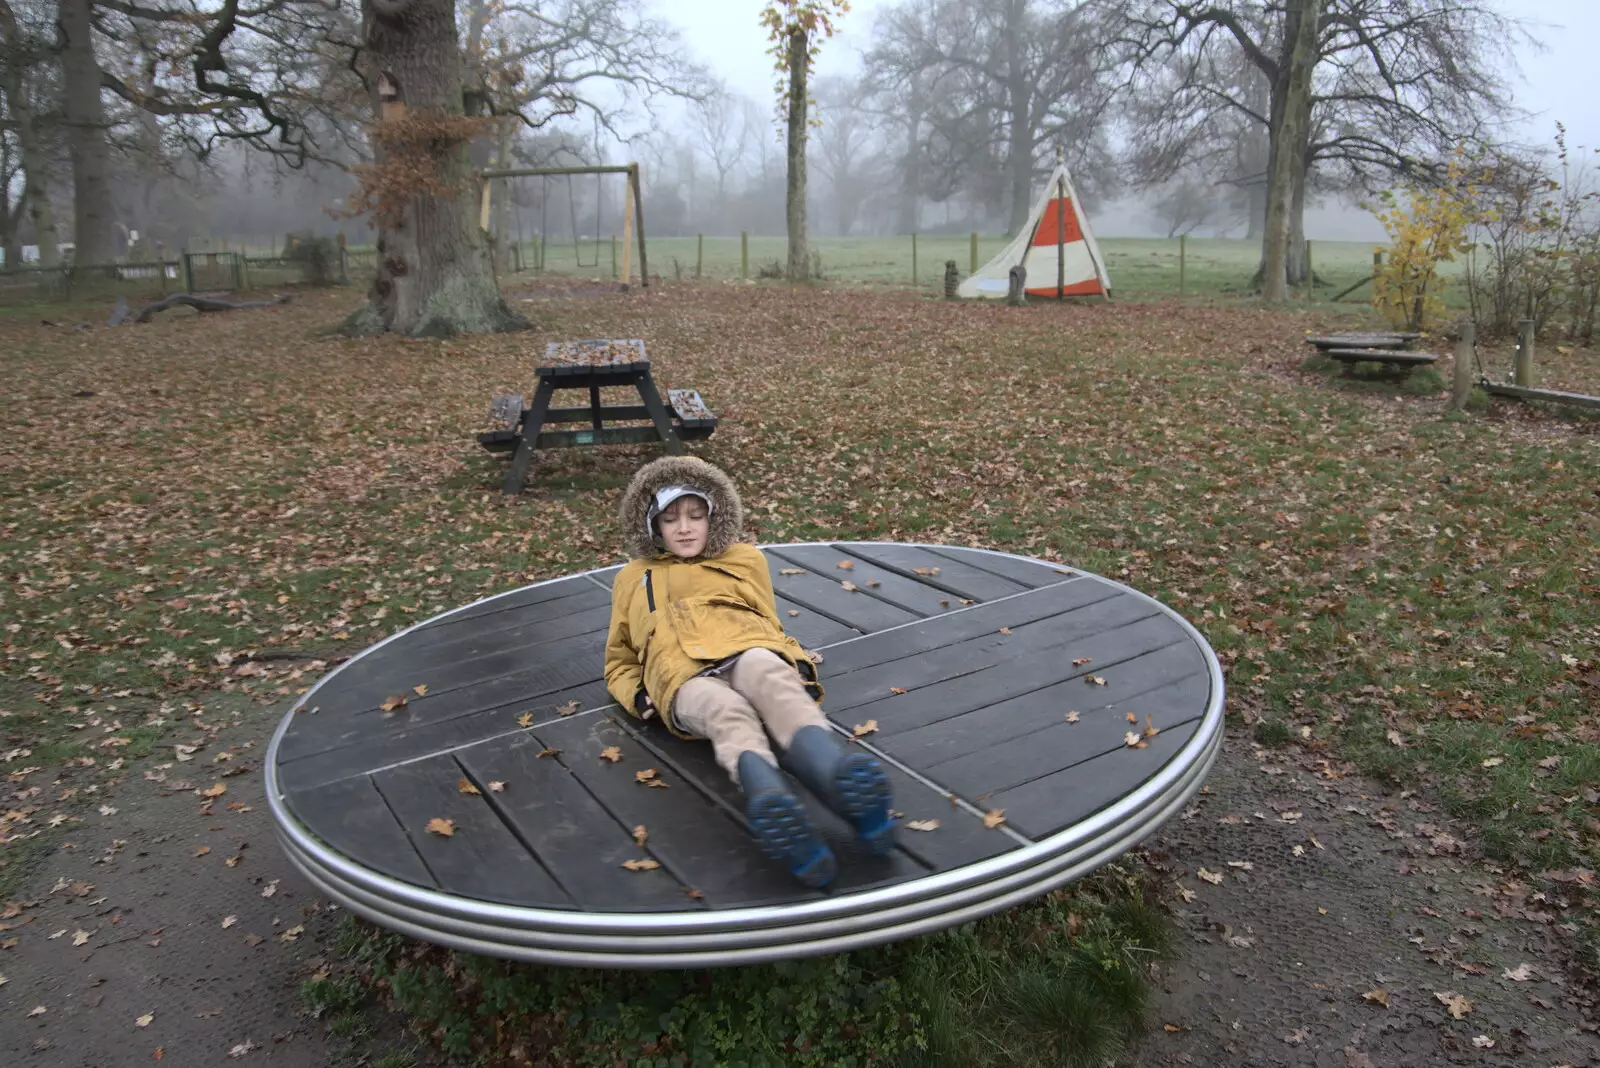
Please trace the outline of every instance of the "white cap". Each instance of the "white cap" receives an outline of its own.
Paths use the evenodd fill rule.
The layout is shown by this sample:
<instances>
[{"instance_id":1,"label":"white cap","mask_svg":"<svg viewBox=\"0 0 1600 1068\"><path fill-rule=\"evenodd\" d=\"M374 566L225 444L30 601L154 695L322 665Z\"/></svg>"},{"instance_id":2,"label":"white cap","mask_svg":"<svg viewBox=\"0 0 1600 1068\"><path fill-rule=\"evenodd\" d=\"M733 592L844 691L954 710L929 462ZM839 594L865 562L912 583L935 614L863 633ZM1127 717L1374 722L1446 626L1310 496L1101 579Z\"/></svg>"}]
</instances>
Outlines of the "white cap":
<instances>
[{"instance_id":1,"label":"white cap","mask_svg":"<svg viewBox=\"0 0 1600 1068\"><path fill-rule=\"evenodd\" d=\"M664 487L656 492L654 499L647 512L646 520L647 534L653 539L657 536L654 526L654 520L674 501L683 496L692 495L699 497L706 503L708 517L714 510L714 504L706 493L682 484Z\"/></svg>"}]
</instances>

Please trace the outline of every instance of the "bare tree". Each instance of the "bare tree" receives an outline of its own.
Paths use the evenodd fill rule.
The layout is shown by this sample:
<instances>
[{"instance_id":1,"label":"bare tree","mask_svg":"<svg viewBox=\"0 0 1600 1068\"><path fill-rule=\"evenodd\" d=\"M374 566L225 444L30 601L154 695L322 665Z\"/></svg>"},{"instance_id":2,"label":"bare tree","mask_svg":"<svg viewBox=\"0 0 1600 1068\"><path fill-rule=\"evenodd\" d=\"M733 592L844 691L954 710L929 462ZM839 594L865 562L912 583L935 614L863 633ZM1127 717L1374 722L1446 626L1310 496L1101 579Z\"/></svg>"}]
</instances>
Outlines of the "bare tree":
<instances>
[{"instance_id":1,"label":"bare tree","mask_svg":"<svg viewBox=\"0 0 1600 1068\"><path fill-rule=\"evenodd\" d=\"M728 179L742 164L749 153L752 131L750 122L751 106L747 99L732 93L724 86L719 85L709 89L690 109L690 120L700 147L704 149L716 174L716 200L720 204L726 201Z\"/></svg>"},{"instance_id":2,"label":"bare tree","mask_svg":"<svg viewBox=\"0 0 1600 1068\"><path fill-rule=\"evenodd\" d=\"M864 88L858 80L818 81L815 95L820 126L816 138L816 167L827 182L835 216L834 223L838 234L847 235L854 230L857 218L874 185L879 162L872 148L876 132L871 125L868 114L859 107Z\"/></svg>"},{"instance_id":3,"label":"bare tree","mask_svg":"<svg viewBox=\"0 0 1600 1068\"><path fill-rule=\"evenodd\" d=\"M880 25L882 36L871 61L904 79L914 71L940 77L959 104L936 118L927 143L931 150L942 141L949 153L950 169L961 169L984 157L1002 161L1005 171L1009 232L1015 234L1026 221L1038 167L1051 145L1060 145L1089 189L1110 162L1104 133L1112 94L1103 4L1095 0L957 0L927 14L907 5Z\"/></svg>"},{"instance_id":4,"label":"bare tree","mask_svg":"<svg viewBox=\"0 0 1600 1068\"><path fill-rule=\"evenodd\" d=\"M1203 5L1181 0L1149 0L1127 13L1120 36L1135 79L1149 74L1151 61L1165 65L1168 78L1163 96L1177 145L1225 115L1240 115L1268 131L1268 172L1290 183L1286 196L1289 242L1285 262L1290 285L1305 281L1303 220L1307 194L1321 170L1326 181L1355 188L1398 175L1425 179L1438 172L1442 158L1457 144L1483 144L1493 140L1497 125L1514 119L1505 77L1515 69L1509 46L1524 36L1518 23L1502 14L1491 0L1322 0L1309 8L1300 0L1219 0ZM1297 91L1296 29L1308 12L1314 20L1306 94ZM1253 84L1238 73L1241 60L1259 71L1269 88L1266 104L1239 88ZM1284 144L1293 157L1280 169L1276 157ZM1174 152L1167 161L1174 167L1183 156Z\"/></svg>"},{"instance_id":5,"label":"bare tree","mask_svg":"<svg viewBox=\"0 0 1600 1068\"><path fill-rule=\"evenodd\" d=\"M33 94L37 78L32 74L45 58L45 43L20 25L8 1L0 0L0 94L4 101L6 129L15 138L15 157L7 159L22 171L23 183L14 210L19 216L9 227L13 240L20 231L20 215L24 210L31 221L41 266L54 268L60 262L59 241L49 192L52 178L49 154L44 143L39 114ZM15 241L19 258L12 259L8 245L7 268L19 265L21 241Z\"/></svg>"},{"instance_id":6,"label":"bare tree","mask_svg":"<svg viewBox=\"0 0 1600 1068\"><path fill-rule=\"evenodd\" d=\"M1152 212L1165 225L1167 238L1190 233L1214 220L1223 206L1216 194L1215 187L1206 182L1203 176L1192 174L1183 176L1167 185L1152 203Z\"/></svg>"}]
</instances>

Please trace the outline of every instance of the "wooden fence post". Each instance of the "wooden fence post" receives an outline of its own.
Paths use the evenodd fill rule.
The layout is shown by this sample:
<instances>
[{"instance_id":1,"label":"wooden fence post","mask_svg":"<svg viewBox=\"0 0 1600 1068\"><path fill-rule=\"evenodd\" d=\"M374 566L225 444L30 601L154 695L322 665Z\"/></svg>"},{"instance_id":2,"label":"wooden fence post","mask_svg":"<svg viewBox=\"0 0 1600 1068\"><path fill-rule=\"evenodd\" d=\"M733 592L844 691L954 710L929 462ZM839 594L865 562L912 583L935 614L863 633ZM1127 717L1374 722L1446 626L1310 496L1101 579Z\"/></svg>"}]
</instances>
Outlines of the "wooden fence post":
<instances>
[{"instance_id":1,"label":"wooden fence post","mask_svg":"<svg viewBox=\"0 0 1600 1068\"><path fill-rule=\"evenodd\" d=\"M1475 323L1469 319L1461 323L1454 358L1454 379L1450 408L1459 411L1465 409L1473 385L1472 376L1472 368L1475 355Z\"/></svg>"},{"instance_id":2,"label":"wooden fence post","mask_svg":"<svg viewBox=\"0 0 1600 1068\"><path fill-rule=\"evenodd\" d=\"M969 275L975 275L978 270L978 232L974 231L970 233L969 252Z\"/></svg>"},{"instance_id":3,"label":"wooden fence post","mask_svg":"<svg viewBox=\"0 0 1600 1068\"><path fill-rule=\"evenodd\" d=\"M703 264L703 247L704 235L702 233L697 235L697 257L695 273L696 280L702 278Z\"/></svg>"},{"instance_id":4,"label":"wooden fence post","mask_svg":"<svg viewBox=\"0 0 1600 1068\"><path fill-rule=\"evenodd\" d=\"M1179 234L1179 261L1178 296L1183 297L1186 291L1186 250L1187 234Z\"/></svg>"},{"instance_id":5,"label":"wooden fence post","mask_svg":"<svg viewBox=\"0 0 1600 1068\"><path fill-rule=\"evenodd\" d=\"M194 284L192 266L189 250L185 247L180 253L180 257L182 266L181 277L184 287L184 292L191 294L194 290Z\"/></svg>"},{"instance_id":6,"label":"wooden fence post","mask_svg":"<svg viewBox=\"0 0 1600 1068\"><path fill-rule=\"evenodd\" d=\"M618 276L617 247L617 239L615 233L611 237L611 274L614 279Z\"/></svg>"},{"instance_id":7,"label":"wooden fence post","mask_svg":"<svg viewBox=\"0 0 1600 1068\"><path fill-rule=\"evenodd\" d=\"M1532 318L1520 320L1518 324L1518 336L1514 372L1514 381L1517 386L1528 387L1534 386L1534 338L1535 322Z\"/></svg>"},{"instance_id":8,"label":"wooden fence post","mask_svg":"<svg viewBox=\"0 0 1600 1068\"><path fill-rule=\"evenodd\" d=\"M748 231L741 231L741 279L747 280L749 277Z\"/></svg>"},{"instance_id":9,"label":"wooden fence post","mask_svg":"<svg viewBox=\"0 0 1600 1068\"><path fill-rule=\"evenodd\" d=\"M912 270L911 268L912 284L914 288L918 285L918 243L916 231L911 236Z\"/></svg>"},{"instance_id":10,"label":"wooden fence post","mask_svg":"<svg viewBox=\"0 0 1600 1068\"><path fill-rule=\"evenodd\" d=\"M1312 250L1312 241L1308 238L1305 242L1305 263L1307 294L1308 299L1314 299L1316 282Z\"/></svg>"}]
</instances>

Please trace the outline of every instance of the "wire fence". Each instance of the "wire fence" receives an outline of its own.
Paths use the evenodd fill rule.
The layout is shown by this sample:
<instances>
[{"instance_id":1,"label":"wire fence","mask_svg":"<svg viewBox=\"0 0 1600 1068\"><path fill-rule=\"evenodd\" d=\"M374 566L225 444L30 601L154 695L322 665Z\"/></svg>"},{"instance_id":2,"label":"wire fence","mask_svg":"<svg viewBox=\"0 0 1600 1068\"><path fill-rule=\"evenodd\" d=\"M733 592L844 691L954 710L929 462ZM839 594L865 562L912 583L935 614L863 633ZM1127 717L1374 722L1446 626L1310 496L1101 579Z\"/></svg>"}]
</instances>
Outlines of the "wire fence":
<instances>
[{"instance_id":1,"label":"wire fence","mask_svg":"<svg viewBox=\"0 0 1600 1068\"><path fill-rule=\"evenodd\" d=\"M189 251L161 261L94 266L30 267L0 271L0 306L109 298L154 299L177 292L237 291L319 283L366 284L377 269L377 252L371 247L350 246L339 250L335 261L319 261L293 252ZM1098 244L1118 299L1245 296L1254 292L1261 245L1256 240L1209 238L1100 238ZM1005 248L1006 236L968 233L861 237L818 237L809 242L814 276L827 283L941 290L948 263L963 280ZM737 283L785 279L788 242L783 235L650 237L645 253L652 281ZM546 241L534 236L508 243L501 251L501 280L521 286L544 277L620 280L623 252L621 235L585 236L574 242L570 236ZM1299 294L1302 299L1368 301L1376 247L1368 242L1308 241L1316 286ZM630 265L636 279L640 267L635 246Z\"/></svg>"}]
</instances>

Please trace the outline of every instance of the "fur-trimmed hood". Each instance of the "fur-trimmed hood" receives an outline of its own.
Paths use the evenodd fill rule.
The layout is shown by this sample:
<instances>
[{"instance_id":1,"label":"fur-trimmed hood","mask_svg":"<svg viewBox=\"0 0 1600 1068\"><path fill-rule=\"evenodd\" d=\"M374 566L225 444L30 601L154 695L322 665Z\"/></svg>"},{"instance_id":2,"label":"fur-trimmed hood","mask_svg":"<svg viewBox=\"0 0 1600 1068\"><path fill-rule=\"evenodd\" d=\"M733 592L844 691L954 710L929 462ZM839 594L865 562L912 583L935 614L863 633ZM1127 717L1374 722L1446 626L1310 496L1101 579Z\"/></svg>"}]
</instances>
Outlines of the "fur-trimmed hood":
<instances>
[{"instance_id":1,"label":"fur-trimmed hood","mask_svg":"<svg viewBox=\"0 0 1600 1068\"><path fill-rule=\"evenodd\" d=\"M655 544L648 532L646 521L650 505L657 491L668 486L684 484L702 495L712 504L707 542L701 558L718 557L735 543L744 540L742 502L733 481L719 468L695 456L664 456L644 465L635 475L622 496L618 514L624 544L631 558L651 559L668 551Z\"/></svg>"}]
</instances>

